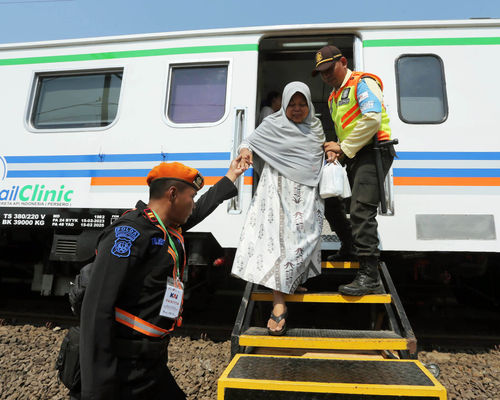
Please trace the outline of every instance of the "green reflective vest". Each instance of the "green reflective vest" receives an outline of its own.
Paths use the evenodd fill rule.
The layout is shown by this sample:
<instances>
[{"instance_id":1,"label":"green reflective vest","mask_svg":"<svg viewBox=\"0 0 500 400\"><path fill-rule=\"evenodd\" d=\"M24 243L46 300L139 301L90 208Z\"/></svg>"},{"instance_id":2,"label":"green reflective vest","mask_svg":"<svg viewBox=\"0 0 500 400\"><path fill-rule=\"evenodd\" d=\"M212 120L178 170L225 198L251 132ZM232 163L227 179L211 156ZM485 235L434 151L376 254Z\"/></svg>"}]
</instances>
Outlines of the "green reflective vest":
<instances>
[{"instance_id":1,"label":"green reflective vest","mask_svg":"<svg viewBox=\"0 0 500 400\"><path fill-rule=\"evenodd\" d=\"M352 72L352 74L346 83L337 91L333 90L330 95L328 102L332 119L334 123L337 136L340 142L346 139L353 130L362 115L357 99L357 87L360 80L364 77L369 77L374 79L383 91L383 84L379 77L372 74L360 72ZM378 141L390 140L391 136L391 130L389 124L389 118L384 104L382 102L382 114L381 125L378 132Z\"/></svg>"}]
</instances>

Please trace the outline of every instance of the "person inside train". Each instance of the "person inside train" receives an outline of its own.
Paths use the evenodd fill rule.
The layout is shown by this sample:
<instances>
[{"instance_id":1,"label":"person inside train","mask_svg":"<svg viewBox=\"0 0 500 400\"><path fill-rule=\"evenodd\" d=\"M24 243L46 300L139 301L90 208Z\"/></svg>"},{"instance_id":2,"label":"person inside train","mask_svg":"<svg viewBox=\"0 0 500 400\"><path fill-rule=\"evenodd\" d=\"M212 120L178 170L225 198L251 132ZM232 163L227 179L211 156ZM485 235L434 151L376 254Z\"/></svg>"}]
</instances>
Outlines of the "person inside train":
<instances>
[{"instance_id":1,"label":"person inside train","mask_svg":"<svg viewBox=\"0 0 500 400\"><path fill-rule=\"evenodd\" d=\"M264 118L280 110L281 106L282 97L280 93L276 91L270 91L266 97L265 101L263 102L259 117L259 124L261 124Z\"/></svg>"},{"instance_id":2,"label":"person inside train","mask_svg":"<svg viewBox=\"0 0 500 400\"><path fill-rule=\"evenodd\" d=\"M321 122L316 116L308 86L301 82L291 82L284 89L282 97L283 102L279 111L267 117L240 145L241 167L246 170L252 164L254 153L262 159L264 164L260 180L246 217L232 269L232 274L247 281L264 286L273 290L273 308L267 326L270 335L283 335L286 331L287 308L285 303L284 294L294 293L308 279L321 274L321 236L324 206L318 192L318 185L323 157L323 145L325 137Z\"/></svg>"}]
</instances>

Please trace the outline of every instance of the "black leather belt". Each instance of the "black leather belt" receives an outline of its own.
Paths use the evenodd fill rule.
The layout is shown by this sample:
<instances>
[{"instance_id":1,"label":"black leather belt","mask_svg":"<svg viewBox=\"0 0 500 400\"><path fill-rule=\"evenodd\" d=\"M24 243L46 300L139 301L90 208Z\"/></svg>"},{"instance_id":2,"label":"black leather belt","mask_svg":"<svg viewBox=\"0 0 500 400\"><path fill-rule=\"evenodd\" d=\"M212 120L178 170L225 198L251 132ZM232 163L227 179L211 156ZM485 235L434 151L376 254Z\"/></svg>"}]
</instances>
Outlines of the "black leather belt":
<instances>
[{"instance_id":1,"label":"black leather belt","mask_svg":"<svg viewBox=\"0 0 500 400\"><path fill-rule=\"evenodd\" d=\"M367 152L374 152L373 143L370 142L367 144L358 151L353 159L350 159L346 156L344 162L340 162L343 164L345 163L349 164L353 160L355 159L357 155ZM382 153L389 153L393 158L396 154L394 147L392 143L385 145L384 143L389 142L387 141L381 141L379 145Z\"/></svg>"}]
</instances>

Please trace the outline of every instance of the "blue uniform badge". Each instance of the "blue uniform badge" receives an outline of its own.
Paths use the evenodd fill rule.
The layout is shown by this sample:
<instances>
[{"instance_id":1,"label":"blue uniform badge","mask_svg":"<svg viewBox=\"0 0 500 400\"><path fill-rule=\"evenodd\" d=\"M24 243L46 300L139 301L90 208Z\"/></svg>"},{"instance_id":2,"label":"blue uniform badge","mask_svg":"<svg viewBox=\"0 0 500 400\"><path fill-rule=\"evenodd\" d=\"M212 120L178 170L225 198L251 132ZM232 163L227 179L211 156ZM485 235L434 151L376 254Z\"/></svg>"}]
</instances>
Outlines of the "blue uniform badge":
<instances>
[{"instance_id":1,"label":"blue uniform badge","mask_svg":"<svg viewBox=\"0 0 500 400\"><path fill-rule=\"evenodd\" d=\"M360 109L363 115L369 112L375 112L380 113L382 110L382 105L380 101L376 95L370 90L364 79L361 79L358 84L357 89L357 98Z\"/></svg>"},{"instance_id":2,"label":"blue uniform badge","mask_svg":"<svg viewBox=\"0 0 500 400\"><path fill-rule=\"evenodd\" d=\"M345 88L342 93L341 96L340 102L338 104L339 107L343 105L347 104L350 102L349 95L351 88L349 87L347 88Z\"/></svg>"},{"instance_id":3,"label":"blue uniform badge","mask_svg":"<svg viewBox=\"0 0 500 400\"><path fill-rule=\"evenodd\" d=\"M153 245L162 246L165 244L165 240L161 238L157 237L153 237L151 240L151 241Z\"/></svg>"},{"instance_id":4,"label":"blue uniform badge","mask_svg":"<svg viewBox=\"0 0 500 400\"><path fill-rule=\"evenodd\" d=\"M129 257L131 252L130 250L133 242L140 234L137 230L129 226L120 226L115 228L115 234L116 238L115 243L111 251L112 254L118 257Z\"/></svg>"}]
</instances>

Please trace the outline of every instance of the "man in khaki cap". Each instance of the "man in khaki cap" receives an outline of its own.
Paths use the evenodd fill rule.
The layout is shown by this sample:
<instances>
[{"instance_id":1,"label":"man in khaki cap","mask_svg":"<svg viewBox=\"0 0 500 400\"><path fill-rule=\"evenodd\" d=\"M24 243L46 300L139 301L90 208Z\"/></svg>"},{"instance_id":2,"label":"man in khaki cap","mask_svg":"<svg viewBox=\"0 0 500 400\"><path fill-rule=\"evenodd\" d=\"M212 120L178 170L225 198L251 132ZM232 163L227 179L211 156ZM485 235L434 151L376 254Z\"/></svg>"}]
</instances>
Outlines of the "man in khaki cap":
<instances>
[{"instance_id":1,"label":"man in khaki cap","mask_svg":"<svg viewBox=\"0 0 500 400\"><path fill-rule=\"evenodd\" d=\"M81 367L81 400L140 399L185 399L185 395L175 382L167 366L167 348L170 332L181 323L183 291L182 279L186 258L182 233L203 220L223 201L237 195L237 189L233 183L243 172L237 159L232 162L225 177L213 186L195 203L194 198L205 182L197 170L178 163L162 163L151 170L146 179L150 193L149 203L138 202L135 209L129 211L104 230L98 241L96 258L92 265L90 280L86 290L81 313L80 357Z\"/></svg>"},{"instance_id":2,"label":"man in khaki cap","mask_svg":"<svg viewBox=\"0 0 500 400\"><path fill-rule=\"evenodd\" d=\"M379 245L376 216L380 197L374 149L374 143L382 143L390 140L391 134L389 119L383 101L383 84L378 76L368 73L351 71L347 66L347 60L336 46L324 46L315 55L315 66L312 72L313 77L320 73L322 81L333 88L328 100L328 104L339 142L326 142L324 146L328 161L333 161L338 158L346 165L352 191L350 207L350 216L352 227L352 242L355 254L361 264L353 283L339 286L339 290L342 294L358 296L373 293L379 293L383 291L378 272ZM392 163L395 153L392 145L388 144L381 149L382 174L386 175ZM346 221L344 203L337 201L337 207L342 207L340 221ZM344 243L340 255L349 255L350 249ZM339 230L350 231L346 222Z\"/></svg>"}]
</instances>

